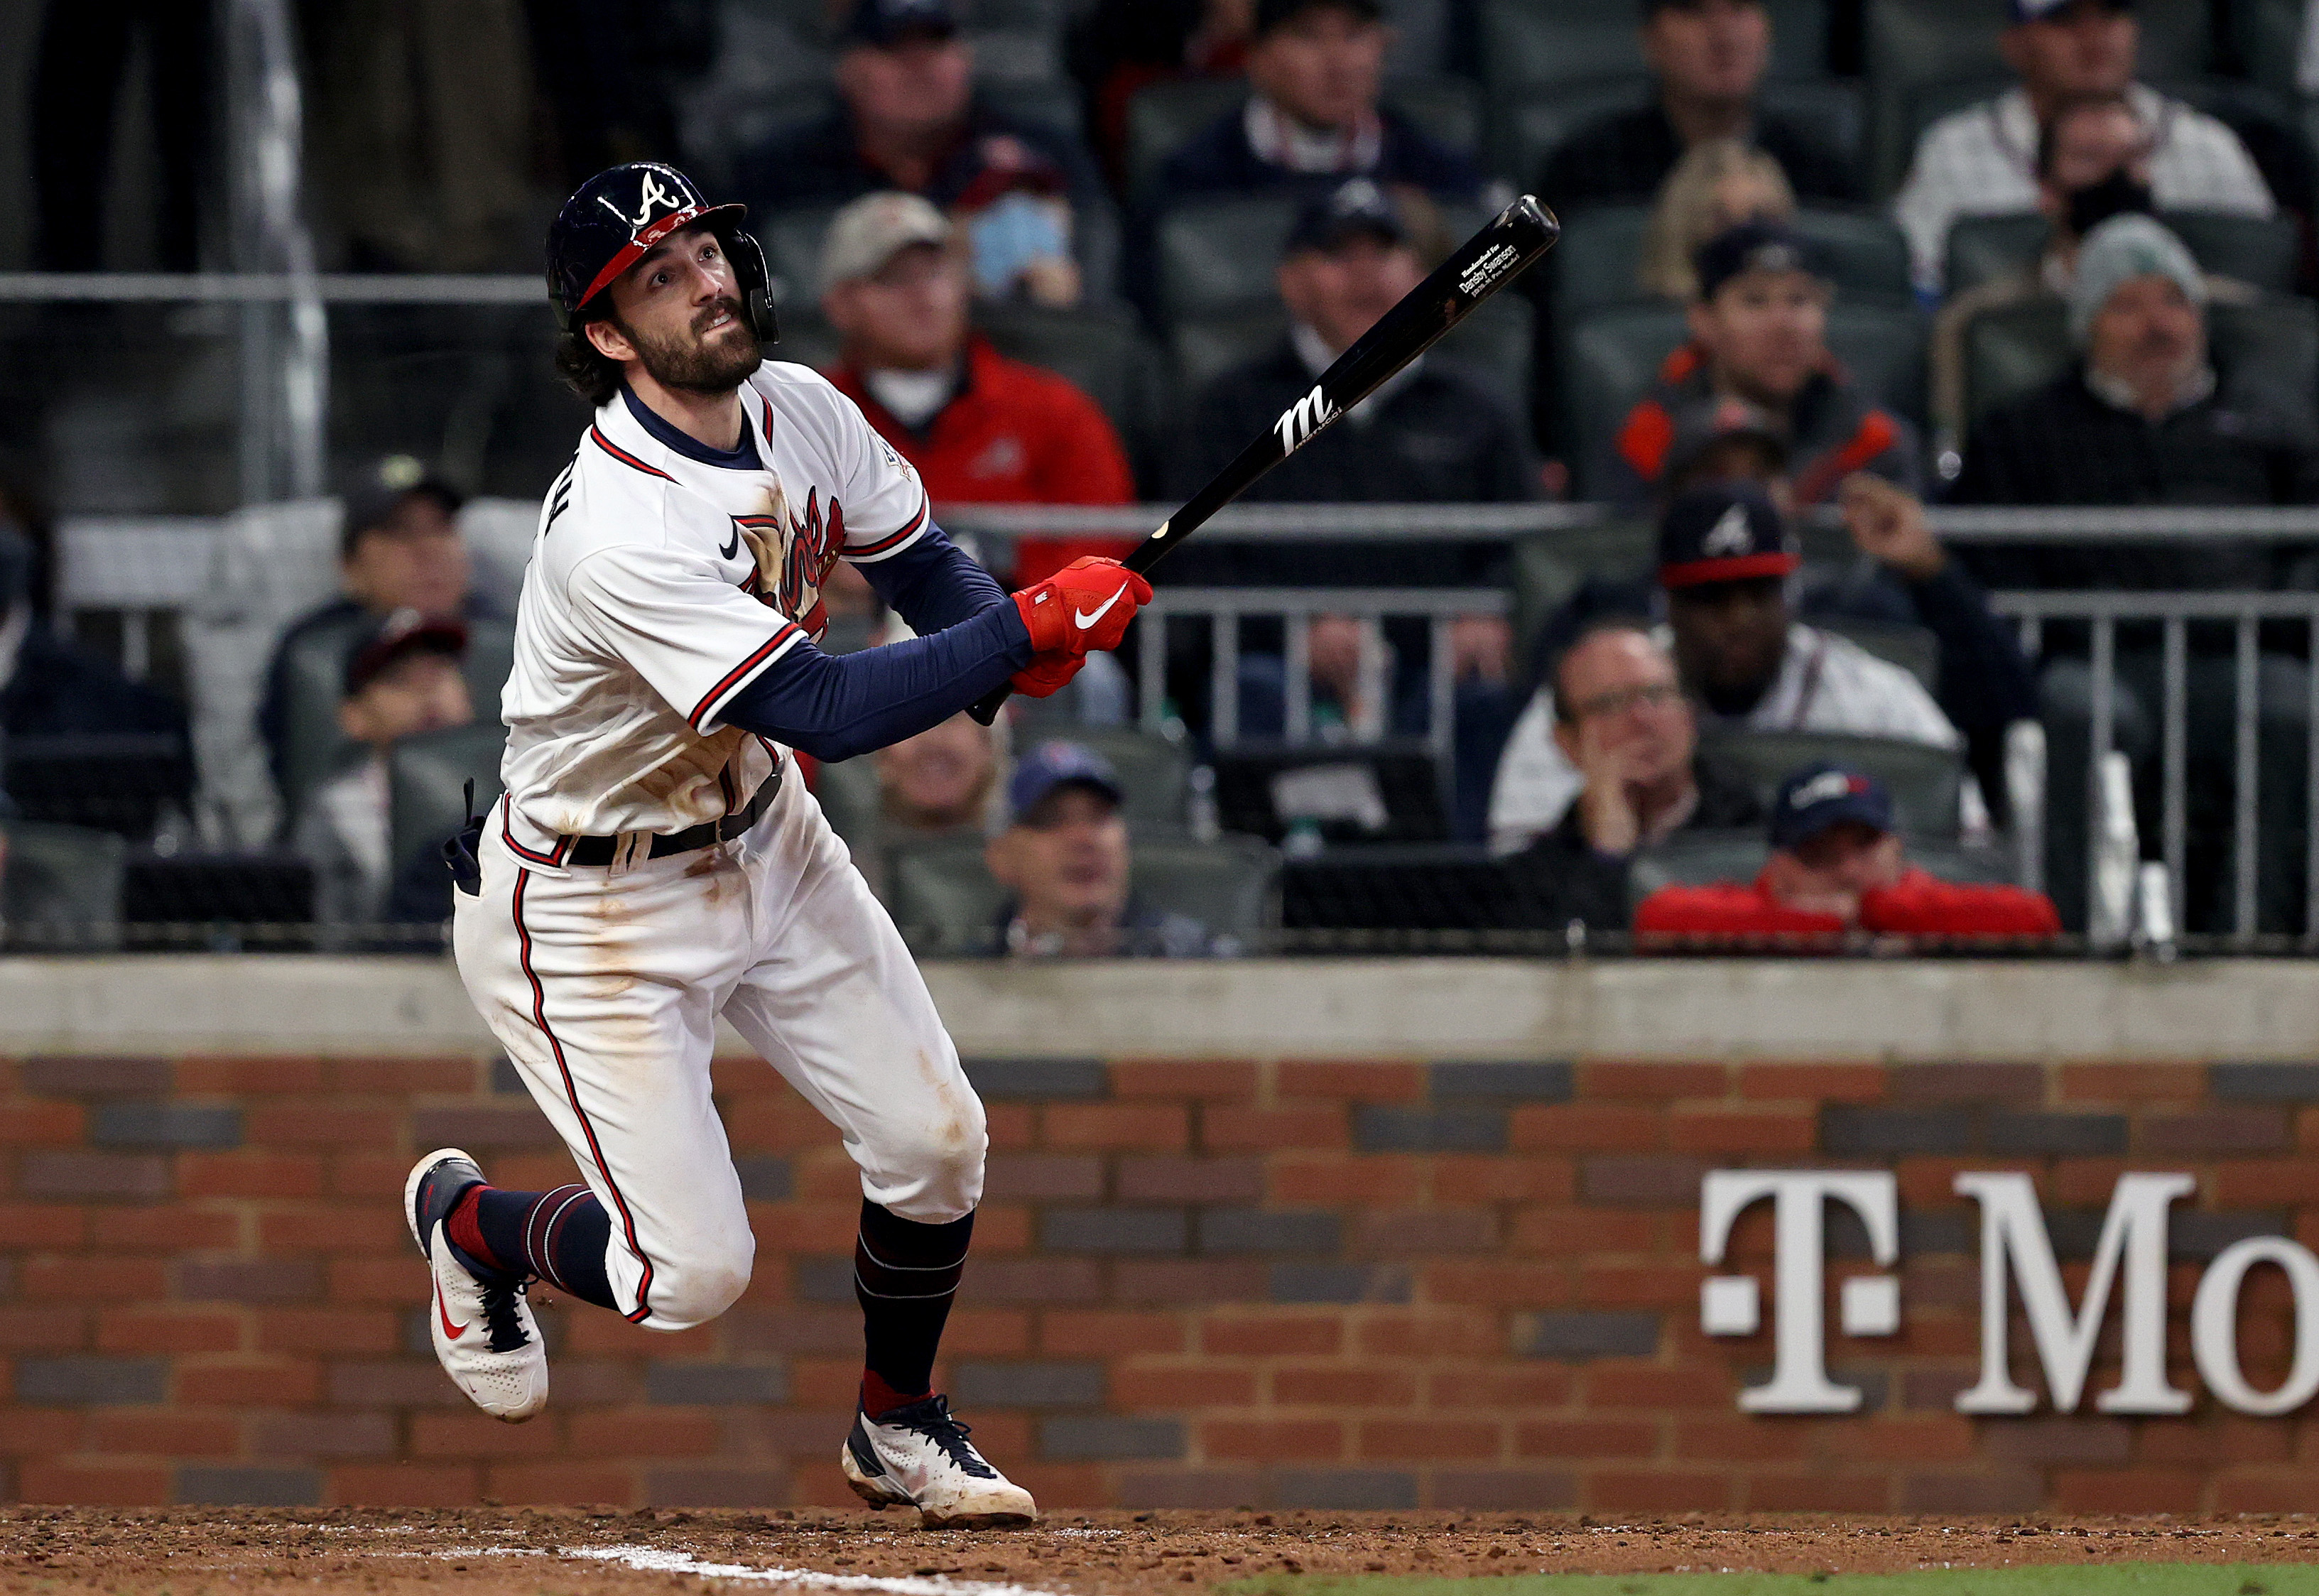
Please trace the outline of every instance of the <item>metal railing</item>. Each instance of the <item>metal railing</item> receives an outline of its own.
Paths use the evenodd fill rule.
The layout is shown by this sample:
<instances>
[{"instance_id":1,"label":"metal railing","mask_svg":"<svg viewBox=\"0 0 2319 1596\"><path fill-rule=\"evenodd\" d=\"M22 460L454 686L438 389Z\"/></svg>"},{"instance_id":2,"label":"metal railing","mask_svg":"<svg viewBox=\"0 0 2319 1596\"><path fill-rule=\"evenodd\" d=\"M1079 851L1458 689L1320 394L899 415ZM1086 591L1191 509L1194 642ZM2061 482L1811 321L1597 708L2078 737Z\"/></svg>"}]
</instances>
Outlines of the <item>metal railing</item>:
<instances>
[{"instance_id":1,"label":"metal railing","mask_svg":"<svg viewBox=\"0 0 2319 1596\"><path fill-rule=\"evenodd\" d=\"M2173 907L2184 903L2189 832L2189 634L2192 625L2228 626L2233 670L2231 870L2233 934L2251 938L2256 932L2260 845L2259 805L2262 633L2266 622L2300 625L2305 698L2305 929L2319 932L2319 593L2088 593L2003 592L1992 596L1994 608L2019 623L2024 650L2034 657L2044 653L2048 626L2074 623L2088 627L2089 686L2088 795L2103 791L2105 759L2115 750L2118 694L2120 628L2156 627L2159 632L2161 852ZM2089 848L2098 854L2102 839L2093 834Z\"/></svg>"}]
</instances>

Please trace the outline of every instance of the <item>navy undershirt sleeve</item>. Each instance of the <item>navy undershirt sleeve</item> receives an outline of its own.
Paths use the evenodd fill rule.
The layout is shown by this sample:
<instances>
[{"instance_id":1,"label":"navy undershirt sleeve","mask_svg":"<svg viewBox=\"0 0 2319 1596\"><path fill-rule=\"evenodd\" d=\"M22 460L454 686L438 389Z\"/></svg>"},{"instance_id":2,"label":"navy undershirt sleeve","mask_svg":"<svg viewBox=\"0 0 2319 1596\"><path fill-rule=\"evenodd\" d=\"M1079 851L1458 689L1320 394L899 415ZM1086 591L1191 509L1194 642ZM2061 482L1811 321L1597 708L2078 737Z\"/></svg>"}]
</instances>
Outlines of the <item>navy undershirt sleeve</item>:
<instances>
[{"instance_id":1,"label":"navy undershirt sleeve","mask_svg":"<svg viewBox=\"0 0 2319 1596\"><path fill-rule=\"evenodd\" d=\"M906 641L840 655L826 654L808 641L793 647L727 700L717 719L800 750L817 760L834 762L898 742L939 725L965 709L1032 661L1031 639L1015 603L1000 600L954 624Z\"/></svg>"},{"instance_id":2,"label":"navy undershirt sleeve","mask_svg":"<svg viewBox=\"0 0 2319 1596\"><path fill-rule=\"evenodd\" d=\"M889 558L856 566L882 600L920 636L936 633L1004 601L1006 596L988 573L944 536L938 527L929 526L916 541Z\"/></svg>"}]
</instances>

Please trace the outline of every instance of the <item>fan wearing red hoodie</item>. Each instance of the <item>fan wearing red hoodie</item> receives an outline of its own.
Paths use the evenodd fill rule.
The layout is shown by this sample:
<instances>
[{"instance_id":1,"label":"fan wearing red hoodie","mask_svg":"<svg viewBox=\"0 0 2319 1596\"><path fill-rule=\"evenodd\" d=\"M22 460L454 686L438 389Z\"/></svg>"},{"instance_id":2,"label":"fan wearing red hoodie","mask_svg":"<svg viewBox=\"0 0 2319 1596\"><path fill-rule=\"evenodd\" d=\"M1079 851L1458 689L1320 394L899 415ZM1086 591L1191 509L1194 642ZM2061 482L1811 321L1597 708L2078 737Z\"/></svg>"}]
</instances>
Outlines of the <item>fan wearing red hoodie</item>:
<instances>
[{"instance_id":1,"label":"fan wearing red hoodie","mask_svg":"<svg viewBox=\"0 0 2319 1596\"><path fill-rule=\"evenodd\" d=\"M969 325L970 276L949 221L925 198L883 192L854 200L834 217L825 244L823 310L844 340L840 363L823 374L860 406L873 428L917 471L934 503L1122 504L1134 501L1134 487L1125 453L1106 416L1084 392L1053 372L1003 356ZM1019 540L1013 579L1019 585L1041 580L1084 555L1120 557L1136 539L1048 537Z\"/></svg>"},{"instance_id":2,"label":"fan wearing red hoodie","mask_svg":"<svg viewBox=\"0 0 2319 1596\"><path fill-rule=\"evenodd\" d=\"M1907 865L1888 792L1874 778L1833 764L1815 764L1783 780L1773 807L1771 858L1753 885L1670 886L1652 894L1636 909L1635 932L1645 942L1711 938L1833 941L1851 932L1937 939L2045 937L2061 930L2054 906L2044 895L2008 886L1950 883Z\"/></svg>"}]
</instances>

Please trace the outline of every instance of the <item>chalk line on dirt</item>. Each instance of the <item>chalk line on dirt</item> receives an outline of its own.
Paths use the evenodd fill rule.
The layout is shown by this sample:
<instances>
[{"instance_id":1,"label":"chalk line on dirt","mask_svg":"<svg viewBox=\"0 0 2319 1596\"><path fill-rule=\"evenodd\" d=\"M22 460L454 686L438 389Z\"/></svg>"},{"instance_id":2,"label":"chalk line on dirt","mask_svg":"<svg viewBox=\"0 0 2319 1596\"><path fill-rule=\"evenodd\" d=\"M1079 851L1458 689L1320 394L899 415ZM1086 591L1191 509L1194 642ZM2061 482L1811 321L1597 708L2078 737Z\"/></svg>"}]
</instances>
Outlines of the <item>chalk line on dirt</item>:
<instances>
[{"instance_id":1,"label":"chalk line on dirt","mask_svg":"<svg viewBox=\"0 0 2319 1596\"><path fill-rule=\"evenodd\" d=\"M641 1572L677 1573L707 1579L804 1586L819 1590L880 1592L887 1596L1056 1596L1060 1594L1017 1583L953 1580L944 1576L885 1576L835 1573L813 1569L704 1563L687 1553L635 1545L558 1547L554 1554L525 1547L469 1547L436 1553L442 1559L481 1556L555 1555L614 1563Z\"/></svg>"}]
</instances>

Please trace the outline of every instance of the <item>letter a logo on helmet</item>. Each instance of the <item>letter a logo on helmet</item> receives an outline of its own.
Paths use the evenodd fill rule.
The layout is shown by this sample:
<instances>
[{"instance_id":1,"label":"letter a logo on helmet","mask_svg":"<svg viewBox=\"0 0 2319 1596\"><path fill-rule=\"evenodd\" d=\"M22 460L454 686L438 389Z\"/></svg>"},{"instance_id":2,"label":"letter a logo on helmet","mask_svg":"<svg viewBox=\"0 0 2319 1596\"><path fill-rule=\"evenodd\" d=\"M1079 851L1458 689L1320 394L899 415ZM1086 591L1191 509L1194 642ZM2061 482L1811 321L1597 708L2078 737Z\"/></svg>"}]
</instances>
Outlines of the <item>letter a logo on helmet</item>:
<instances>
[{"instance_id":1,"label":"letter a logo on helmet","mask_svg":"<svg viewBox=\"0 0 2319 1596\"><path fill-rule=\"evenodd\" d=\"M762 341L778 338L770 296L770 280L761 247L743 225L746 208L741 204L709 205L686 175L663 163L639 162L611 167L590 179L566 200L549 231L546 279L560 325L570 329L609 285L666 238L690 226L706 225L715 231L733 268L746 316Z\"/></svg>"}]
</instances>

